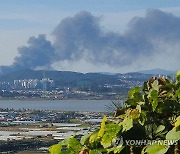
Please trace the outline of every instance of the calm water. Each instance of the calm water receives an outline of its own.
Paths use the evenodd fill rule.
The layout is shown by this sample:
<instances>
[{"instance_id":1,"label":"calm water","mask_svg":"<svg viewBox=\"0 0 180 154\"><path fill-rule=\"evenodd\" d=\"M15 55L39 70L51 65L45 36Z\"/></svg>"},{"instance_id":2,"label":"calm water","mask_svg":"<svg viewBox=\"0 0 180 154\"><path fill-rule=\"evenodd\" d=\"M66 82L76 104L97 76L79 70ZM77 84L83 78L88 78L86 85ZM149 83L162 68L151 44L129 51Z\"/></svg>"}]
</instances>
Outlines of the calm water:
<instances>
[{"instance_id":1,"label":"calm water","mask_svg":"<svg viewBox=\"0 0 180 154\"><path fill-rule=\"evenodd\" d=\"M10 108L17 109L27 109L46 110L50 110L69 111L82 111L99 112L106 112L108 111L107 106L111 106L112 105L112 101L110 100L35 100L31 101L23 100L1 100L0 103L0 108L7 108L12 109Z\"/></svg>"}]
</instances>

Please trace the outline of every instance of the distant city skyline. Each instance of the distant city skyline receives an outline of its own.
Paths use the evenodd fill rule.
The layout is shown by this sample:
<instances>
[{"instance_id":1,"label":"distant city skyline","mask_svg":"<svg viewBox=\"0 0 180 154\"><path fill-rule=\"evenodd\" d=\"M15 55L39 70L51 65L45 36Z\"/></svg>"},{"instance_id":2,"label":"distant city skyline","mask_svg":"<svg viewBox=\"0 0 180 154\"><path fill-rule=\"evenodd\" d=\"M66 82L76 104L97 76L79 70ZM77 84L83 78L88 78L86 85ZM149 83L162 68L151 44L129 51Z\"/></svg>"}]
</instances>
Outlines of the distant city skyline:
<instances>
[{"instance_id":1,"label":"distant city skyline","mask_svg":"<svg viewBox=\"0 0 180 154\"><path fill-rule=\"evenodd\" d=\"M0 9L0 65L4 65L17 67L39 69L48 69L65 70L81 72L128 72L158 68L173 70L180 69L180 64L179 60L180 56L180 33L179 29L180 25L180 0L154 0L148 1L140 0L128 1L120 0L85 0L34 0L26 1L16 0L12 1L8 0L4 1L0 0L1 4Z\"/></svg>"}]
</instances>

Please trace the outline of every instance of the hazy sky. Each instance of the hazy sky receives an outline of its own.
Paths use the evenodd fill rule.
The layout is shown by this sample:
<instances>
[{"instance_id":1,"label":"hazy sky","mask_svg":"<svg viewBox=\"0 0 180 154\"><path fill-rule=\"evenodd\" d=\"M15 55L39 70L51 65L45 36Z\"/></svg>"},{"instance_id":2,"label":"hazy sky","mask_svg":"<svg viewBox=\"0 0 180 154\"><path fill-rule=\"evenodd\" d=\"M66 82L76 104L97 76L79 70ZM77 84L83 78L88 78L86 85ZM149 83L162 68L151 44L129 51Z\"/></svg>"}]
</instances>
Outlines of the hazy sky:
<instances>
[{"instance_id":1,"label":"hazy sky","mask_svg":"<svg viewBox=\"0 0 180 154\"><path fill-rule=\"evenodd\" d=\"M17 67L38 69L46 67L61 70L67 70L83 72L124 72L158 68L174 70L180 69L180 0L26 0L0 0L0 65L13 65Z\"/></svg>"}]
</instances>

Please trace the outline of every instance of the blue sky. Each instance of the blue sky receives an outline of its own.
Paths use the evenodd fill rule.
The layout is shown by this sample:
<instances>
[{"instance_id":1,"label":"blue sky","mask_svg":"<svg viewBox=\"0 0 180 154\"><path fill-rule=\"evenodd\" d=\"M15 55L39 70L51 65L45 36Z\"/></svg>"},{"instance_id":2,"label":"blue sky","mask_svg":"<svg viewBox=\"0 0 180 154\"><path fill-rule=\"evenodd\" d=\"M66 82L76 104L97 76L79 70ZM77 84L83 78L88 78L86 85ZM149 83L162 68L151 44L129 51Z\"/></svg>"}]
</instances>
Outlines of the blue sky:
<instances>
[{"instance_id":1,"label":"blue sky","mask_svg":"<svg viewBox=\"0 0 180 154\"><path fill-rule=\"evenodd\" d=\"M96 16L101 16L101 20L100 24L104 31L112 31L122 33L127 30L127 25L131 19L135 16L145 16L146 10L150 8L150 9L155 8L162 10L166 12L170 12L177 16L180 16L180 0L25 0L0 0L0 61L0 65L12 65L15 56L18 56L18 47L25 46L27 45L27 41L30 36L36 36L39 34L46 34L48 40L53 40L52 33L53 29L66 17L73 16L77 13L83 10L91 13ZM95 66L91 64L84 64L84 60L80 60L80 62L70 63L66 61L61 65L53 64L56 69L70 70L86 72L98 71L121 72L136 70L141 69L150 69L156 67L163 67L157 63L153 65L147 65L147 67L133 67L131 66L120 68L104 65ZM164 67L166 69L171 69L175 70L177 67L173 68L174 63ZM79 67L83 65L85 67ZM87 71L87 67L89 68Z\"/></svg>"}]
</instances>

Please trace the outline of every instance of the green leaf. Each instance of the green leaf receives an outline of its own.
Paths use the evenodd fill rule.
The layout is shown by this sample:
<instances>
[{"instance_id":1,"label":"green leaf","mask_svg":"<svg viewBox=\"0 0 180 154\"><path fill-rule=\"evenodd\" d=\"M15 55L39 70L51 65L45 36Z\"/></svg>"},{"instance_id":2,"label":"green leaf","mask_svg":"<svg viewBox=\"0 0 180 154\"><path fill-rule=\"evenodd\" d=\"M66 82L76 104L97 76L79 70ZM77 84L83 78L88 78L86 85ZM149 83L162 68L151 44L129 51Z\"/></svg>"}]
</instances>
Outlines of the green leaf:
<instances>
[{"instance_id":1,"label":"green leaf","mask_svg":"<svg viewBox=\"0 0 180 154\"><path fill-rule=\"evenodd\" d=\"M158 91L153 89L151 89L148 96L149 99L157 99L158 97Z\"/></svg>"},{"instance_id":2,"label":"green leaf","mask_svg":"<svg viewBox=\"0 0 180 154\"><path fill-rule=\"evenodd\" d=\"M179 98L180 100L180 87L176 90L175 95L175 96Z\"/></svg>"},{"instance_id":3,"label":"green leaf","mask_svg":"<svg viewBox=\"0 0 180 154\"><path fill-rule=\"evenodd\" d=\"M166 134L166 139L169 140L180 140L180 131L179 131L175 128L174 128Z\"/></svg>"},{"instance_id":4,"label":"green leaf","mask_svg":"<svg viewBox=\"0 0 180 154\"><path fill-rule=\"evenodd\" d=\"M101 127L98 133L98 138L101 138L103 136L105 129L105 124L107 120L106 116L105 115L101 123Z\"/></svg>"},{"instance_id":5,"label":"green leaf","mask_svg":"<svg viewBox=\"0 0 180 154\"><path fill-rule=\"evenodd\" d=\"M177 81L180 81L180 70L178 70L176 74L176 77Z\"/></svg>"},{"instance_id":6,"label":"green leaf","mask_svg":"<svg viewBox=\"0 0 180 154\"><path fill-rule=\"evenodd\" d=\"M155 80L152 84L152 88L157 91L159 91L159 85L158 80Z\"/></svg>"},{"instance_id":7,"label":"green leaf","mask_svg":"<svg viewBox=\"0 0 180 154\"><path fill-rule=\"evenodd\" d=\"M152 90L150 94L152 101L153 99L152 106L153 111L155 111L157 106L158 106L158 91L156 90Z\"/></svg>"},{"instance_id":8,"label":"green leaf","mask_svg":"<svg viewBox=\"0 0 180 154\"><path fill-rule=\"evenodd\" d=\"M137 105L136 107L137 111L138 109L140 114L141 112L141 105ZM142 102L141 101L141 103L142 103Z\"/></svg>"},{"instance_id":9,"label":"green leaf","mask_svg":"<svg viewBox=\"0 0 180 154\"><path fill-rule=\"evenodd\" d=\"M123 126L123 131L122 129L123 133L125 131L127 131L133 127L133 119L131 117L127 117L119 124Z\"/></svg>"},{"instance_id":10,"label":"green leaf","mask_svg":"<svg viewBox=\"0 0 180 154\"><path fill-rule=\"evenodd\" d=\"M135 92L137 93L134 93L133 97L134 96L133 100L134 99L136 103L139 102L143 101L142 96L143 95L139 92Z\"/></svg>"},{"instance_id":11,"label":"green leaf","mask_svg":"<svg viewBox=\"0 0 180 154\"><path fill-rule=\"evenodd\" d=\"M179 115L176 119L176 121L174 125L175 125L175 129L176 128L180 126L180 117Z\"/></svg>"},{"instance_id":12,"label":"green leaf","mask_svg":"<svg viewBox=\"0 0 180 154\"><path fill-rule=\"evenodd\" d=\"M144 125L145 121L147 121L147 116L145 111L142 111L139 118L139 123L142 125Z\"/></svg>"},{"instance_id":13,"label":"green leaf","mask_svg":"<svg viewBox=\"0 0 180 154\"><path fill-rule=\"evenodd\" d=\"M136 106L137 104L137 102L133 99L129 99L125 101L125 105L126 104L130 106Z\"/></svg>"},{"instance_id":14,"label":"green leaf","mask_svg":"<svg viewBox=\"0 0 180 154\"><path fill-rule=\"evenodd\" d=\"M49 148L49 150L50 154L60 154L62 147L62 145L60 144L56 144L52 146Z\"/></svg>"},{"instance_id":15,"label":"green leaf","mask_svg":"<svg viewBox=\"0 0 180 154\"><path fill-rule=\"evenodd\" d=\"M108 147L107 152L110 153L115 150L116 147L111 147L113 148L109 148Z\"/></svg>"},{"instance_id":16,"label":"green leaf","mask_svg":"<svg viewBox=\"0 0 180 154\"><path fill-rule=\"evenodd\" d=\"M131 89L130 89L128 93L130 98L134 98L134 94L137 93L141 92L140 91L140 87L135 87Z\"/></svg>"},{"instance_id":17,"label":"green leaf","mask_svg":"<svg viewBox=\"0 0 180 154\"><path fill-rule=\"evenodd\" d=\"M115 153L119 153L123 150L124 146L122 145L118 145L118 146L107 149L108 154L109 153L114 152Z\"/></svg>"},{"instance_id":18,"label":"green leaf","mask_svg":"<svg viewBox=\"0 0 180 154\"><path fill-rule=\"evenodd\" d=\"M70 137L67 147L73 151L73 152L78 153L78 152L82 147L81 143L79 141L73 137L71 139Z\"/></svg>"},{"instance_id":19,"label":"green leaf","mask_svg":"<svg viewBox=\"0 0 180 154\"><path fill-rule=\"evenodd\" d=\"M72 149L68 149L65 151L61 151L61 153L59 154L75 154L75 153Z\"/></svg>"},{"instance_id":20,"label":"green leaf","mask_svg":"<svg viewBox=\"0 0 180 154\"><path fill-rule=\"evenodd\" d=\"M89 138L89 142L92 143L96 141L97 139L99 130L94 131L92 134L91 134Z\"/></svg>"},{"instance_id":21,"label":"green leaf","mask_svg":"<svg viewBox=\"0 0 180 154\"><path fill-rule=\"evenodd\" d=\"M155 132L155 131L157 128L156 124L152 123L153 124L146 124L145 127L145 131L147 135L150 139L153 139L153 135Z\"/></svg>"},{"instance_id":22,"label":"green leaf","mask_svg":"<svg viewBox=\"0 0 180 154\"><path fill-rule=\"evenodd\" d=\"M120 145L118 146L114 149L114 153L119 153L123 150L124 146Z\"/></svg>"},{"instance_id":23,"label":"green leaf","mask_svg":"<svg viewBox=\"0 0 180 154\"><path fill-rule=\"evenodd\" d=\"M101 141L101 143L105 149L106 148L109 147L111 145L112 141L116 136L118 132L119 132L121 128L118 124L110 123L106 125L105 128L105 133L102 138Z\"/></svg>"},{"instance_id":24,"label":"green leaf","mask_svg":"<svg viewBox=\"0 0 180 154\"><path fill-rule=\"evenodd\" d=\"M91 150L90 149L89 154L102 154L101 151L97 150Z\"/></svg>"},{"instance_id":25,"label":"green leaf","mask_svg":"<svg viewBox=\"0 0 180 154\"><path fill-rule=\"evenodd\" d=\"M163 125L159 125L157 128L155 133L157 134L161 132L165 129L165 126Z\"/></svg>"},{"instance_id":26,"label":"green leaf","mask_svg":"<svg viewBox=\"0 0 180 154\"><path fill-rule=\"evenodd\" d=\"M149 154L164 154L168 151L169 147L170 146L164 145L160 145L156 143L152 145L148 145L145 151L146 152Z\"/></svg>"},{"instance_id":27,"label":"green leaf","mask_svg":"<svg viewBox=\"0 0 180 154\"><path fill-rule=\"evenodd\" d=\"M88 140L92 133L90 133L85 135L81 138L80 142L83 146Z\"/></svg>"},{"instance_id":28,"label":"green leaf","mask_svg":"<svg viewBox=\"0 0 180 154\"><path fill-rule=\"evenodd\" d=\"M63 140L60 142L61 145L65 145L65 147L68 143L70 139L71 138L67 138Z\"/></svg>"}]
</instances>

